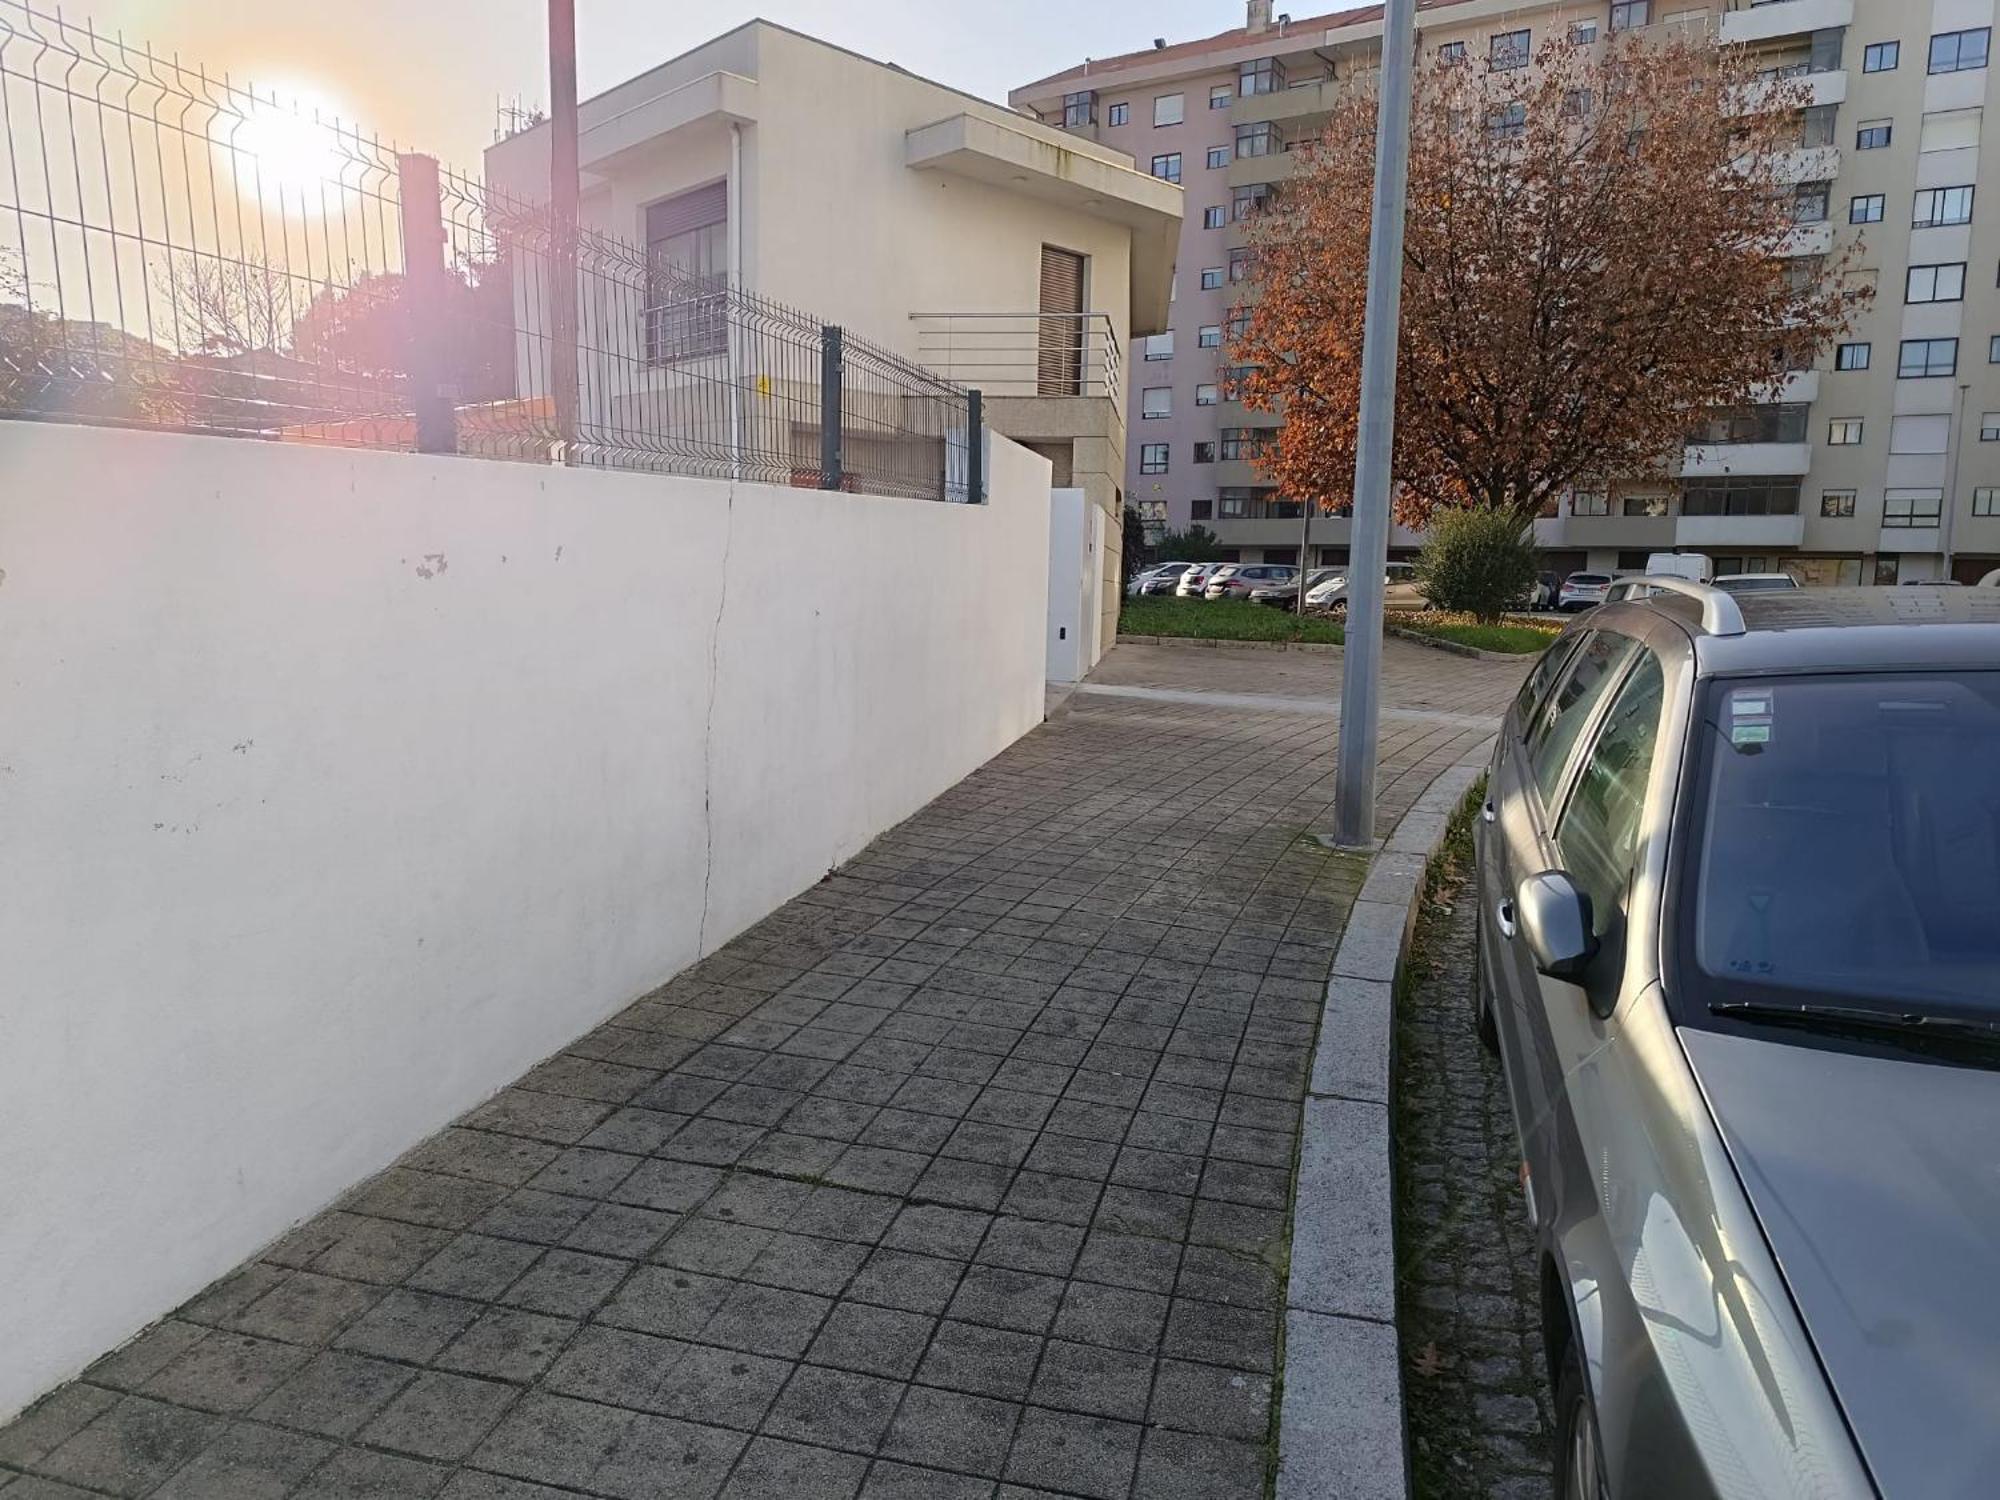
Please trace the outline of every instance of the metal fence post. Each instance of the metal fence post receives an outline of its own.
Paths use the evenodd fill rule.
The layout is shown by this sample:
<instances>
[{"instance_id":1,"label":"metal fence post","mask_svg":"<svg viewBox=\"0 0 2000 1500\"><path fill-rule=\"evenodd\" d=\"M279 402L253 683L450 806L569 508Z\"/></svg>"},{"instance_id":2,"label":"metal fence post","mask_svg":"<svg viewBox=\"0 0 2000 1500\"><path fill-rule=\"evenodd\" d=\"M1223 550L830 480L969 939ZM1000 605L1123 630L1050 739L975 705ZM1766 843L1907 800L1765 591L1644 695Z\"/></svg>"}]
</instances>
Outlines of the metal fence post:
<instances>
[{"instance_id":1,"label":"metal fence post","mask_svg":"<svg viewBox=\"0 0 2000 1500\"><path fill-rule=\"evenodd\" d=\"M403 309L409 338L405 371L416 421L416 448L424 453L451 453L457 450L454 398L448 379L450 363L445 345L446 257L447 242L442 217L438 162L426 154L402 153L397 158L404 282Z\"/></svg>"},{"instance_id":2,"label":"metal fence post","mask_svg":"<svg viewBox=\"0 0 2000 1500\"><path fill-rule=\"evenodd\" d=\"M967 504L981 504L985 498L983 426L983 399L981 390L972 389L967 392L967 445L966 476Z\"/></svg>"},{"instance_id":3,"label":"metal fence post","mask_svg":"<svg viewBox=\"0 0 2000 1500\"><path fill-rule=\"evenodd\" d=\"M821 330L821 489L840 490L843 480L842 426L843 332L838 325L824 325Z\"/></svg>"}]
</instances>

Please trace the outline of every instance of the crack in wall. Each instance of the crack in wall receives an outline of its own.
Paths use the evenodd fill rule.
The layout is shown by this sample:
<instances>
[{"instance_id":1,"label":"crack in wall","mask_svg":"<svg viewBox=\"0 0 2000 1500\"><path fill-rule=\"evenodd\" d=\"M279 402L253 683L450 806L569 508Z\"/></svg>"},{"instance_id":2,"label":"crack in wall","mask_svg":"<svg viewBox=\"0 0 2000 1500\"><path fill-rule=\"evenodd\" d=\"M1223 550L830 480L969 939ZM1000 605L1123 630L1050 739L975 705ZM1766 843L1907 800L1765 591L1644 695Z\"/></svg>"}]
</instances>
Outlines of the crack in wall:
<instances>
[{"instance_id":1,"label":"crack in wall","mask_svg":"<svg viewBox=\"0 0 2000 1500\"><path fill-rule=\"evenodd\" d=\"M720 571L721 585L709 643L708 685L704 719L703 760L703 815L704 859L703 888L697 940L697 960L707 955L706 934L713 866L712 790L713 766L713 724L717 692L721 629L727 603L730 556L733 543L733 519L736 488L731 482L726 502L724 546Z\"/></svg>"}]
</instances>

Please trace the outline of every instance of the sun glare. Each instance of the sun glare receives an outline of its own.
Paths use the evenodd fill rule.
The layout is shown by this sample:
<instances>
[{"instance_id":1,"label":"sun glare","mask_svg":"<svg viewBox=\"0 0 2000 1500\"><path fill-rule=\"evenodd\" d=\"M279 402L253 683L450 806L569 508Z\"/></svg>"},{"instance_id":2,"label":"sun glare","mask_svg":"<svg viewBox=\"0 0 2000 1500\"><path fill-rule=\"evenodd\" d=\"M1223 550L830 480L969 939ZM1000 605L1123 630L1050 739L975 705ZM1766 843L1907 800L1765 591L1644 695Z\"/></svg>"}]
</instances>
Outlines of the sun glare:
<instances>
[{"instance_id":1,"label":"sun glare","mask_svg":"<svg viewBox=\"0 0 2000 1500\"><path fill-rule=\"evenodd\" d=\"M281 89L275 103L260 99L225 136L230 164L243 193L316 200L322 184L339 182L346 160L333 124L335 116L323 99L306 92L289 93Z\"/></svg>"}]
</instances>

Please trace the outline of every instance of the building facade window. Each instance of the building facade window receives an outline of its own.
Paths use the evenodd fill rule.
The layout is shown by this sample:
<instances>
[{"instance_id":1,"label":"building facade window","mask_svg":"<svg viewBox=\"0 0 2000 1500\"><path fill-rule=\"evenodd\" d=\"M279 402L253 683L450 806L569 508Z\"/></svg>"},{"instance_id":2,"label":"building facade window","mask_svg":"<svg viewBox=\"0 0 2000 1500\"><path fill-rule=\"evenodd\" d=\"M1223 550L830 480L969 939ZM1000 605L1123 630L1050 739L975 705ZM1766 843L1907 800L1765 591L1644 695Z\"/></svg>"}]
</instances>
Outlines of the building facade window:
<instances>
[{"instance_id":1,"label":"building facade window","mask_svg":"<svg viewBox=\"0 0 2000 1500\"><path fill-rule=\"evenodd\" d=\"M1241 340L1248 335L1252 315L1249 307L1231 309L1225 324L1226 336L1232 341Z\"/></svg>"},{"instance_id":2,"label":"building facade window","mask_svg":"<svg viewBox=\"0 0 2000 1500\"><path fill-rule=\"evenodd\" d=\"M1943 499L1941 490L1890 490L1885 494L1882 524L1884 529L1928 529L1940 526Z\"/></svg>"},{"instance_id":3,"label":"building facade window","mask_svg":"<svg viewBox=\"0 0 2000 1500\"><path fill-rule=\"evenodd\" d=\"M1896 554L1882 554L1877 557L1874 567L1873 581L1878 586L1893 586L1898 583L1900 557Z\"/></svg>"},{"instance_id":4,"label":"building facade window","mask_svg":"<svg viewBox=\"0 0 2000 1500\"><path fill-rule=\"evenodd\" d=\"M1193 445L1193 463L1198 464L1211 464L1215 462L1215 443L1211 441L1196 441Z\"/></svg>"},{"instance_id":5,"label":"building facade window","mask_svg":"<svg viewBox=\"0 0 2000 1500\"><path fill-rule=\"evenodd\" d=\"M1227 84L1219 84L1210 86L1208 99L1210 110L1227 109L1233 101L1234 94L1232 86Z\"/></svg>"},{"instance_id":6,"label":"building facade window","mask_svg":"<svg viewBox=\"0 0 2000 1500\"><path fill-rule=\"evenodd\" d=\"M1508 140L1520 139L1525 135L1527 105L1522 101L1511 101L1493 111L1488 118L1488 130L1495 139Z\"/></svg>"},{"instance_id":7,"label":"building facade window","mask_svg":"<svg viewBox=\"0 0 2000 1500\"><path fill-rule=\"evenodd\" d=\"M1860 151L1883 149L1890 145L1892 137L1892 122L1885 120L1863 122L1857 129L1856 149Z\"/></svg>"},{"instance_id":8,"label":"building facade window","mask_svg":"<svg viewBox=\"0 0 2000 1500\"><path fill-rule=\"evenodd\" d=\"M1226 146L1207 147L1206 156L1206 166L1210 169L1226 168L1231 157L1231 148Z\"/></svg>"},{"instance_id":9,"label":"building facade window","mask_svg":"<svg viewBox=\"0 0 2000 1500\"><path fill-rule=\"evenodd\" d=\"M1860 371L1870 368L1871 344L1866 342L1841 343L1836 347L1835 368L1840 371Z\"/></svg>"},{"instance_id":10,"label":"building facade window","mask_svg":"<svg viewBox=\"0 0 2000 1500\"><path fill-rule=\"evenodd\" d=\"M1956 338L1906 339L1899 345L1898 378L1920 378L1955 375L1958 342Z\"/></svg>"},{"instance_id":11,"label":"building facade window","mask_svg":"<svg viewBox=\"0 0 2000 1500\"><path fill-rule=\"evenodd\" d=\"M1569 26L1568 39L1572 45L1583 46L1594 44L1598 39L1598 24L1594 19L1573 21Z\"/></svg>"},{"instance_id":12,"label":"building facade window","mask_svg":"<svg viewBox=\"0 0 2000 1500\"><path fill-rule=\"evenodd\" d=\"M1230 214L1232 220L1238 222L1244 221L1266 206L1274 196L1274 190L1271 184L1251 184L1236 188L1233 193Z\"/></svg>"},{"instance_id":13,"label":"building facade window","mask_svg":"<svg viewBox=\"0 0 2000 1500\"><path fill-rule=\"evenodd\" d=\"M1230 251L1228 266L1228 280L1232 283L1241 282L1250 275L1254 262L1254 251L1247 249L1239 249Z\"/></svg>"},{"instance_id":14,"label":"building facade window","mask_svg":"<svg viewBox=\"0 0 2000 1500\"><path fill-rule=\"evenodd\" d=\"M1620 508L1621 514L1626 517L1660 518L1669 514L1669 498L1663 494L1636 494L1622 497Z\"/></svg>"},{"instance_id":15,"label":"building facade window","mask_svg":"<svg viewBox=\"0 0 2000 1500\"><path fill-rule=\"evenodd\" d=\"M1151 175L1172 183L1179 183L1182 179L1182 156L1180 152L1157 154L1151 158Z\"/></svg>"},{"instance_id":16,"label":"building facade window","mask_svg":"<svg viewBox=\"0 0 2000 1500\"><path fill-rule=\"evenodd\" d=\"M1144 357L1147 361L1171 359L1174 352L1174 332L1170 329L1165 332L1147 338Z\"/></svg>"},{"instance_id":17,"label":"building facade window","mask_svg":"<svg viewBox=\"0 0 2000 1500\"><path fill-rule=\"evenodd\" d=\"M2000 516L2000 488L1988 487L1978 487L1973 490L1972 499L1972 514L1976 517L1989 517Z\"/></svg>"},{"instance_id":18,"label":"building facade window","mask_svg":"<svg viewBox=\"0 0 2000 1500\"><path fill-rule=\"evenodd\" d=\"M1889 41L1881 43L1869 44L1864 48L1863 73L1871 73L1895 70L1899 66L1900 54L1900 41Z\"/></svg>"},{"instance_id":19,"label":"building facade window","mask_svg":"<svg viewBox=\"0 0 2000 1500\"><path fill-rule=\"evenodd\" d=\"M1761 404L1736 410L1713 413L1693 426L1688 435L1689 444L1705 446L1804 442L1806 438L1809 409L1804 403Z\"/></svg>"},{"instance_id":20,"label":"building facade window","mask_svg":"<svg viewBox=\"0 0 2000 1500\"><path fill-rule=\"evenodd\" d=\"M1169 472L1169 445L1165 443L1150 443L1140 445L1140 473L1150 475L1163 474Z\"/></svg>"},{"instance_id":21,"label":"building facade window","mask_svg":"<svg viewBox=\"0 0 2000 1500\"><path fill-rule=\"evenodd\" d=\"M1913 227L1933 227L1964 224L1971 222L1974 188L1970 185L1918 190L1914 197Z\"/></svg>"},{"instance_id":22,"label":"building facade window","mask_svg":"<svg viewBox=\"0 0 2000 1500\"><path fill-rule=\"evenodd\" d=\"M651 365L711 355L725 350L729 341L724 293L728 277L727 185L718 182L695 188L648 206L645 212L648 263L661 268L650 280L643 329L646 361Z\"/></svg>"},{"instance_id":23,"label":"building facade window","mask_svg":"<svg viewBox=\"0 0 2000 1500\"><path fill-rule=\"evenodd\" d=\"M1602 489L1574 489L1570 498L1570 515L1578 517L1608 517L1610 513L1609 493Z\"/></svg>"},{"instance_id":24,"label":"building facade window","mask_svg":"<svg viewBox=\"0 0 2000 1500\"><path fill-rule=\"evenodd\" d=\"M1224 400L1242 400L1248 388L1249 379L1253 366L1228 366L1219 371L1220 377L1221 394Z\"/></svg>"},{"instance_id":25,"label":"building facade window","mask_svg":"<svg viewBox=\"0 0 2000 1500\"><path fill-rule=\"evenodd\" d=\"M1906 273L1906 303L1955 302L1963 300L1966 267L1964 263L1912 265Z\"/></svg>"},{"instance_id":26,"label":"building facade window","mask_svg":"<svg viewBox=\"0 0 2000 1500\"><path fill-rule=\"evenodd\" d=\"M1650 0L1614 0L1609 13L1609 30L1617 32L1644 27L1650 23Z\"/></svg>"},{"instance_id":27,"label":"building facade window","mask_svg":"<svg viewBox=\"0 0 2000 1500\"><path fill-rule=\"evenodd\" d=\"M1884 217L1885 195L1879 194L1857 195L1850 199L1850 224L1880 223Z\"/></svg>"},{"instance_id":28,"label":"building facade window","mask_svg":"<svg viewBox=\"0 0 2000 1500\"><path fill-rule=\"evenodd\" d=\"M1238 159L1279 154L1283 149L1283 136L1275 124L1265 122L1238 126L1235 133L1235 154Z\"/></svg>"},{"instance_id":29,"label":"building facade window","mask_svg":"<svg viewBox=\"0 0 2000 1500\"><path fill-rule=\"evenodd\" d=\"M1203 228L1208 229L1219 229L1224 227L1227 222L1229 210L1224 206L1211 206L1203 209Z\"/></svg>"},{"instance_id":30,"label":"building facade window","mask_svg":"<svg viewBox=\"0 0 2000 1500\"><path fill-rule=\"evenodd\" d=\"M1220 432L1220 456L1224 462L1253 459L1268 447L1272 435L1267 429L1247 428L1223 428Z\"/></svg>"},{"instance_id":31,"label":"building facade window","mask_svg":"<svg viewBox=\"0 0 2000 1500\"><path fill-rule=\"evenodd\" d=\"M1990 42L1990 26L1937 34L1930 38L1928 73L1939 74L1987 67Z\"/></svg>"},{"instance_id":32,"label":"building facade window","mask_svg":"<svg viewBox=\"0 0 2000 1500\"><path fill-rule=\"evenodd\" d=\"M1201 325L1198 330L1198 347L1205 348L1220 348L1222 341L1222 331L1220 325Z\"/></svg>"},{"instance_id":33,"label":"building facade window","mask_svg":"<svg viewBox=\"0 0 2000 1500\"><path fill-rule=\"evenodd\" d=\"M1063 127L1073 129L1096 123L1096 106L1097 96L1093 90L1064 95L1063 103Z\"/></svg>"},{"instance_id":34,"label":"building facade window","mask_svg":"<svg viewBox=\"0 0 2000 1500\"><path fill-rule=\"evenodd\" d=\"M1191 502L1191 519L1199 521L1213 519L1214 511L1214 501L1210 499L1198 499Z\"/></svg>"},{"instance_id":35,"label":"building facade window","mask_svg":"<svg viewBox=\"0 0 2000 1500\"><path fill-rule=\"evenodd\" d=\"M1437 59L1440 65L1448 66L1461 65L1467 62L1467 45L1463 40L1446 42L1440 45L1437 52Z\"/></svg>"},{"instance_id":36,"label":"building facade window","mask_svg":"<svg viewBox=\"0 0 2000 1500\"><path fill-rule=\"evenodd\" d=\"M1108 124L1114 127L1126 125L1129 121L1130 106L1128 101L1110 104L1107 116Z\"/></svg>"},{"instance_id":37,"label":"building facade window","mask_svg":"<svg viewBox=\"0 0 2000 1500\"><path fill-rule=\"evenodd\" d=\"M1820 514L1823 518L1852 518L1855 512L1856 491L1850 490L1830 490L1823 492L1821 499Z\"/></svg>"},{"instance_id":38,"label":"building facade window","mask_svg":"<svg viewBox=\"0 0 2000 1500\"><path fill-rule=\"evenodd\" d=\"M1489 71L1502 71L1524 67L1529 63L1531 54L1531 34L1527 28L1492 34L1489 43Z\"/></svg>"},{"instance_id":39,"label":"building facade window","mask_svg":"<svg viewBox=\"0 0 2000 1500\"><path fill-rule=\"evenodd\" d=\"M1799 143L1802 148L1814 148L1834 144L1838 105L1822 105L1807 108L1801 113Z\"/></svg>"},{"instance_id":40,"label":"building facade window","mask_svg":"<svg viewBox=\"0 0 2000 1500\"><path fill-rule=\"evenodd\" d=\"M1994 335L1989 340L1989 364L2000 364L2000 335Z\"/></svg>"},{"instance_id":41,"label":"building facade window","mask_svg":"<svg viewBox=\"0 0 2000 1500\"><path fill-rule=\"evenodd\" d=\"M1170 387L1152 387L1142 390L1142 419L1164 419L1172 416L1172 391Z\"/></svg>"},{"instance_id":42,"label":"building facade window","mask_svg":"<svg viewBox=\"0 0 2000 1500\"><path fill-rule=\"evenodd\" d=\"M1286 86L1286 74L1282 63L1275 56L1244 62L1240 67L1237 87L1240 95L1245 97L1281 92Z\"/></svg>"},{"instance_id":43,"label":"building facade window","mask_svg":"<svg viewBox=\"0 0 2000 1500\"><path fill-rule=\"evenodd\" d=\"M1195 391L1195 406L1200 407L1211 407L1218 404L1219 396L1218 384L1213 383L1197 384Z\"/></svg>"},{"instance_id":44,"label":"building facade window","mask_svg":"<svg viewBox=\"0 0 2000 1500\"><path fill-rule=\"evenodd\" d=\"M1184 117L1184 94L1174 93L1156 96L1153 101L1153 125L1157 128L1182 124Z\"/></svg>"},{"instance_id":45,"label":"building facade window","mask_svg":"<svg viewBox=\"0 0 2000 1500\"><path fill-rule=\"evenodd\" d=\"M1982 413L1979 430L1979 442L2000 442L2000 412Z\"/></svg>"},{"instance_id":46,"label":"building facade window","mask_svg":"<svg viewBox=\"0 0 2000 1500\"><path fill-rule=\"evenodd\" d=\"M1824 222L1828 216L1831 182L1821 181L1800 182L1794 186L1792 198L1792 219L1795 224L1810 224Z\"/></svg>"},{"instance_id":47,"label":"building facade window","mask_svg":"<svg viewBox=\"0 0 2000 1500\"><path fill-rule=\"evenodd\" d=\"M1827 443L1831 446L1859 445L1863 440L1864 422L1860 419L1835 419L1829 422Z\"/></svg>"},{"instance_id":48,"label":"building facade window","mask_svg":"<svg viewBox=\"0 0 2000 1500\"><path fill-rule=\"evenodd\" d=\"M1220 289L1224 283L1224 270L1220 267L1210 267L1201 269L1199 282L1200 288L1204 290L1211 290Z\"/></svg>"},{"instance_id":49,"label":"building facade window","mask_svg":"<svg viewBox=\"0 0 2000 1500\"><path fill-rule=\"evenodd\" d=\"M1797 514L1801 486L1796 479L1732 478L1685 482L1682 490L1681 513L1685 516L1712 517Z\"/></svg>"}]
</instances>

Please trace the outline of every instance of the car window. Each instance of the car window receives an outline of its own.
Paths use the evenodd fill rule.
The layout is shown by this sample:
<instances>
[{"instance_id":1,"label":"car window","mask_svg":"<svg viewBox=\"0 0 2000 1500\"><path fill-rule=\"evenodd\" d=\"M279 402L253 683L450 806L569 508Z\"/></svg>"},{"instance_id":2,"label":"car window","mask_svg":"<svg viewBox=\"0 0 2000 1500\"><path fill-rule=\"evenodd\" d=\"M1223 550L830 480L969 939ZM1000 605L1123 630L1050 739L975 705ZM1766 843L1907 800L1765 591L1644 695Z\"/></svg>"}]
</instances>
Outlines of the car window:
<instances>
[{"instance_id":1,"label":"car window","mask_svg":"<svg viewBox=\"0 0 2000 1500\"><path fill-rule=\"evenodd\" d=\"M1657 656L1641 647L1637 660L1608 709L1595 740L1581 766L1574 787L1557 828L1555 842L1564 864L1592 901L1599 933L1605 932L1623 906L1627 884L1634 865L1647 788L1664 706L1664 672Z\"/></svg>"},{"instance_id":2,"label":"car window","mask_svg":"<svg viewBox=\"0 0 2000 1500\"><path fill-rule=\"evenodd\" d=\"M1547 647L1520 690L1516 702L1524 732L1528 724L1534 708L1560 673L1586 632L1560 636Z\"/></svg>"},{"instance_id":3,"label":"car window","mask_svg":"<svg viewBox=\"0 0 2000 1500\"><path fill-rule=\"evenodd\" d=\"M1528 733L1528 747L1533 777L1545 802L1551 801L1571 752L1605 691L1612 685L1638 643L1631 638L1606 631L1593 632L1573 655L1567 675L1535 716Z\"/></svg>"}]
</instances>

